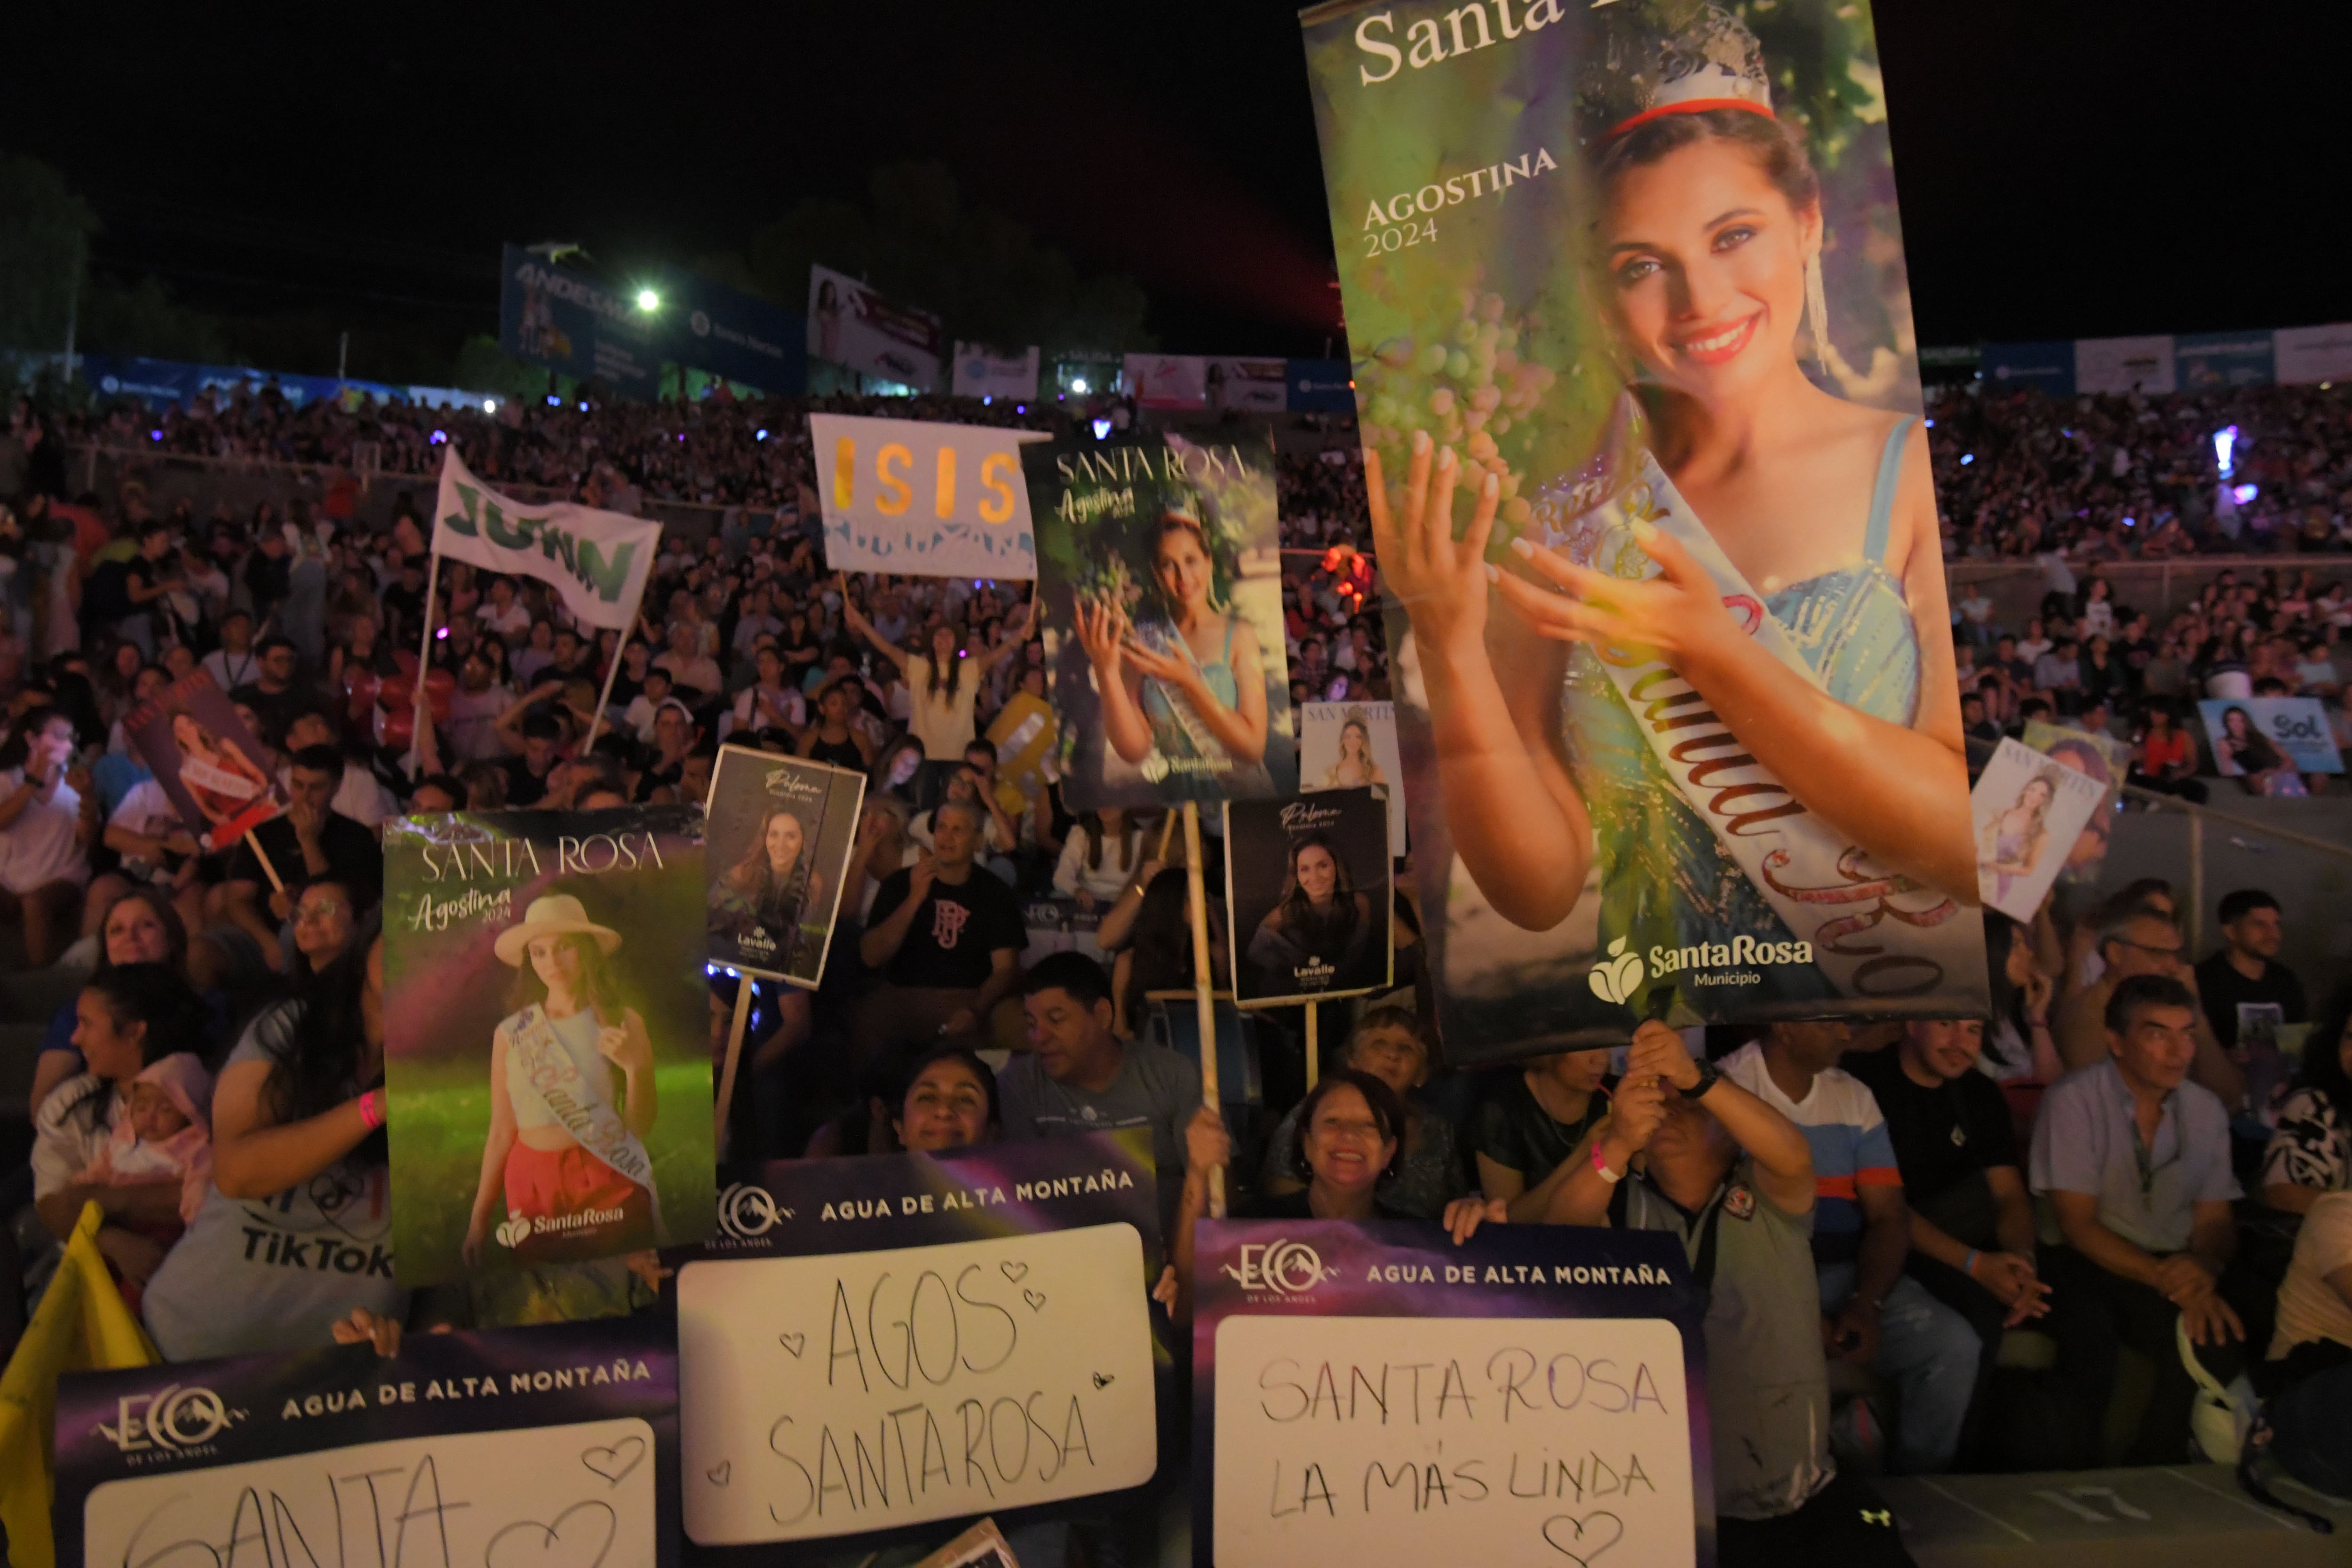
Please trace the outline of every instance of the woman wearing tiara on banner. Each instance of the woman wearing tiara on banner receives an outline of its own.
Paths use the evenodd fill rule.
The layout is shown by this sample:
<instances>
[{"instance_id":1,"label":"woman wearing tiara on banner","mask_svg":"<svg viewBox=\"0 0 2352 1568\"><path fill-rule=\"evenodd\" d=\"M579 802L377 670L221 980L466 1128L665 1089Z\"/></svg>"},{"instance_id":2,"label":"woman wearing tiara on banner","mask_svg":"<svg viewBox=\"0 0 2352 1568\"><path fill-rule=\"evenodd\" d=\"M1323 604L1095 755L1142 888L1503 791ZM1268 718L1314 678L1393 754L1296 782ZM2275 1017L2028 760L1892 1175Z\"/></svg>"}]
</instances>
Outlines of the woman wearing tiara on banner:
<instances>
[{"instance_id":1,"label":"woman wearing tiara on banner","mask_svg":"<svg viewBox=\"0 0 2352 1568\"><path fill-rule=\"evenodd\" d=\"M1453 845L1495 910L1523 929L1549 931L1566 920L1598 862L1601 937L1641 953L1748 939L1760 952L1725 990L1677 987L1698 1017L1736 1007L1748 1016L1842 995L1900 996L1979 985L1974 845L1927 444L1918 419L1849 402L1816 385L1799 362L1801 326L1827 355L1820 187L1797 129L1775 115L1757 40L1727 13L1708 5L1688 31L1598 48L1580 100L1594 190L1589 274L1625 384L1596 505L1556 531L1516 537L1506 570L1483 560L1498 506L1498 478L1474 467L1467 534L1451 537L1463 463L1417 431L1400 499L1391 502L1375 452L1367 451L1368 489L1382 574L1412 616ZM1659 966L1631 964L1630 1007L1652 1011Z\"/></svg>"},{"instance_id":2,"label":"woman wearing tiara on banner","mask_svg":"<svg viewBox=\"0 0 2352 1568\"><path fill-rule=\"evenodd\" d=\"M607 962L622 942L620 932L590 920L579 898L560 892L533 900L522 921L499 934L496 956L519 971L514 995L518 1007L495 1028L490 1074L491 1123L461 1255L468 1268L481 1266L485 1241L494 1237L518 1263L569 1261L641 1250L659 1245L660 1221L650 1160L642 1142L656 1121L657 1100L652 1047L643 1016L620 1004ZM493 1230L492 1216L502 1195L508 1218Z\"/></svg>"},{"instance_id":3,"label":"woman wearing tiara on banner","mask_svg":"<svg viewBox=\"0 0 2352 1568\"><path fill-rule=\"evenodd\" d=\"M1161 798L1169 800L1236 798L1272 793L1265 761L1269 718L1258 640L1251 624L1218 592L1219 579L1234 576L1196 511L1169 510L1152 536L1151 595L1157 613L1136 625L1117 598L1077 598L1074 608L1077 635L1095 672L1107 740L1120 759L1149 770L1164 763L1165 773L1151 778Z\"/></svg>"}]
</instances>

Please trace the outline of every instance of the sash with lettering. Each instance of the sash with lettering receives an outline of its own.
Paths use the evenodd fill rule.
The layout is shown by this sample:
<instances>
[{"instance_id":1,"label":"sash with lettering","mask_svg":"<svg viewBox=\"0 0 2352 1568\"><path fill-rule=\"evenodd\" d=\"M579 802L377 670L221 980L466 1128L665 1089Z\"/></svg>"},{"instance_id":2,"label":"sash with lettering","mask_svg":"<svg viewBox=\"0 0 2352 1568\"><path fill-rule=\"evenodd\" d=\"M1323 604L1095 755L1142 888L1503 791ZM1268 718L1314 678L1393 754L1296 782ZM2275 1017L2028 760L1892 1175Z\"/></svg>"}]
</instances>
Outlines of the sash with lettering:
<instances>
[{"instance_id":1,"label":"sash with lettering","mask_svg":"<svg viewBox=\"0 0 2352 1568\"><path fill-rule=\"evenodd\" d=\"M640 1141L625 1124L619 1112L588 1085L576 1062L559 1039L541 1004L531 1004L516 1015L509 1026L509 1049L520 1058L529 1091L537 1097L540 1107L587 1151L625 1178L646 1189L652 1210L656 1237L666 1238L650 1158Z\"/></svg>"},{"instance_id":2,"label":"sash with lettering","mask_svg":"<svg viewBox=\"0 0 2352 1568\"><path fill-rule=\"evenodd\" d=\"M1902 995L1927 990L1981 960L1977 923L1950 898L1883 868L1797 802L1771 773L1749 756L1701 695L1648 648L1593 647L1660 764L1683 796L1797 939L1811 942L1816 965L1844 996ZM1758 644L1818 689L1822 682L1759 595L1715 542L1648 450L1643 449L1627 483L1545 543L1562 544L1576 563L1630 581L1664 574L1633 539L1633 521L1644 521L1675 538L1709 576ZM1937 971L1923 985L1917 977L1925 965Z\"/></svg>"}]
</instances>

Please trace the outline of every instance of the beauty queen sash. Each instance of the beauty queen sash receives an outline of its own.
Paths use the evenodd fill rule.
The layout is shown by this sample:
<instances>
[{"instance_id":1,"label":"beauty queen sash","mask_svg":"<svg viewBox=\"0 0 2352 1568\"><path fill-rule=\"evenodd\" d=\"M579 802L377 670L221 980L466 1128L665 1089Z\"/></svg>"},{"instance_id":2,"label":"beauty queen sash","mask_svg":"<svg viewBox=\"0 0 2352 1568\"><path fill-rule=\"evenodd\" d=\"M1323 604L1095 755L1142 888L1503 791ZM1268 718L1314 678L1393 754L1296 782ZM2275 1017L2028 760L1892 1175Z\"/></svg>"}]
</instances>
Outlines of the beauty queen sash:
<instances>
[{"instance_id":1,"label":"beauty queen sash","mask_svg":"<svg viewBox=\"0 0 2352 1568\"><path fill-rule=\"evenodd\" d=\"M625 1178L645 1189L651 1205L656 1237L666 1237L649 1155L603 1095L591 1089L541 1005L533 1004L516 1015L509 1025L509 1049L522 1064L524 1083L548 1114L584 1149Z\"/></svg>"},{"instance_id":2,"label":"beauty queen sash","mask_svg":"<svg viewBox=\"0 0 2352 1568\"><path fill-rule=\"evenodd\" d=\"M214 794L241 802L252 799L262 787L247 776L228 771L201 758L184 754L179 770L180 776L184 781L202 787Z\"/></svg>"},{"instance_id":3,"label":"beauty queen sash","mask_svg":"<svg viewBox=\"0 0 2352 1568\"><path fill-rule=\"evenodd\" d=\"M1649 650L1593 647L1654 753L1685 799L1796 937L1811 944L1813 962L1843 997L1897 998L1934 992L1951 975L1982 962L1978 928L1957 901L1881 867L1809 811L1767 769L1744 752L1730 729L1697 692ZM1634 540L1632 523L1648 521L1681 544L1722 590L1722 602L1762 648L1818 689L1822 682L1757 594L1713 540L1645 448L1627 485L1570 524L1563 543L1571 561L1622 579L1641 580L1663 574Z\"/></svg>"}]
</instances>

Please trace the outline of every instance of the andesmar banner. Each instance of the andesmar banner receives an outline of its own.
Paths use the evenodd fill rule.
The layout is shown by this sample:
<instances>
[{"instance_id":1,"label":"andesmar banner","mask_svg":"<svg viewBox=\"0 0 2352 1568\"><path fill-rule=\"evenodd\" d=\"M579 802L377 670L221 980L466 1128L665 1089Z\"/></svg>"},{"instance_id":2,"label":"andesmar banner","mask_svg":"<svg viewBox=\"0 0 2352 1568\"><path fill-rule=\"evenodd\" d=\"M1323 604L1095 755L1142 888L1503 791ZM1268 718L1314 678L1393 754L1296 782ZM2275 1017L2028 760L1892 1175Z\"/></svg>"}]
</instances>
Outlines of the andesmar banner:
<instances>
[{"instance_id":1,"label":"andesmar banner","mask_svg":"<svg viewBox=\"0 0 2352 1568\"><path fill-rule=\"evenodd\" d=\"M1024 443L1046 439L1043 433L909 420L813 414L808 416L824 524L824 551L828 570L995 579L1030 579L1035 577L1035 548L1020 451Z\"/></svg>"},{"instance_id":2,"label":"andesmar banner","mask_svg":"<svg viewBox=\"0 0 2352 1568\"><path fill-rule=\"evenodd\" d=\"M1625 0L1609 6L1382 2L1316 7L1303 16L1391 631L1406 791L1447 1039L1488 1060L1625 1038L1636 1023L1951 1016L1984 1006L1984 963L1947 604L1876 52L1868 7L1833 0L1715 5L1701 0Z\"/></svg>"},{"instance_id":3,"label":"andesmar banner","mask_svg":"<svg viewBox=\"0 0 2352 1568\"><path fill-rule=\"evenodd\" d=\"M635 310L633 303L580 273L549 262L518 247L507 246L501 254L500 344L506 353L583 380L596 379L625 395L650 396L657 384L663 348L659 320Z\"/></svg>"},{"instance_id":4,"label":"andesmar banner","mask_svg":"<svg viewBox=\"0 0 2352 1568\"><path fill-rule=\"evenodd\" d=\"M530 505L499 495L473 476L450 447L441 475L431 546L433 552L495 572L530 576L553 584L573 617L591 626L626 630L632 622L657 552L661 523L564 502Z\"/></svg>"}]
</instances>

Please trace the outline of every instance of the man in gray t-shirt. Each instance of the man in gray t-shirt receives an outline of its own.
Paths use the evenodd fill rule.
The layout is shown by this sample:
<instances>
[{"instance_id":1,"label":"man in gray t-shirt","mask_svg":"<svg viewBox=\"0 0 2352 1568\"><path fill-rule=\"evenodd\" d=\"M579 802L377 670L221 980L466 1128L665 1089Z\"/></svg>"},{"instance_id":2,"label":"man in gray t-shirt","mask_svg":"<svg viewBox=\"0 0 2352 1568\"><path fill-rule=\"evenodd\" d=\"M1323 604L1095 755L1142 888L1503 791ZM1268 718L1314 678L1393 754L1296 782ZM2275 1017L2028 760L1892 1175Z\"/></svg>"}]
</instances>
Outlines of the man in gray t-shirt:
<instances>
[{"instance_id":1,"label":"man in gray t-shirt","mask_svg":"<svg viewBox=\"0 0 2352 1568\"><path fill-rule=\"evenodd\" d=\"M1183 1128L1203 1101L1202 1075L1194 1062L1165 1047L1121 1041L1113 1032L1108 978L1096 962L1076 952L1060 952L1040 961L1024 980L1024 1008L1033 1051L1015 1058L998 1078L1003 1134L1012 1141L1142 1126L1150 1129L1164 1239L1181 1194L1185 1163Z\"/></svg>"},{"instance_id":2,"label":"man in gray t-shirt","mask_svg":"<svg viewBox=\"0 0 2352 1568\"><path fill-rule=\"evenodd\" d=\"M1852 1565L1910 1564L1889 1510L1864 1479L1838 1473L1828 1446L1829 1402L1811 1231L1817 1183L1807 1137L1786 1115L1691 1056L1675 1031L1654 1020L1637 1029L1610 1115L1594 1131L1590 1153L1555 1190L1546 1221L1664 1231L1676 1236L1709 1304L1704 1323L1719 1560L1727 1568L1754 1563L1810 1562Z\"/></svg>"},{"instance_id":3,"label":"man in gray t-shirt","mask_svg":"<svg viewBox=\"0 0 2352 1568\"><path fill-rule=\"evenodd\" d=\"M2208 1368L2225 1384L2242 1361L2247 1329L2222 1289L2236 1247L2231 1205L2241 1193L2231 1172L2228 1112L2220 1099L2187 1078L2198 1048L2196 996L2171 975L2141 973L2124 978L2105 1005L2108 1059L2068 1075L2047 1091L2039 1110L2030 1158L2032 1189L2047 1199L2060 1236L2045 1247L2043 1277L2051 1287L2050 1333L2059 1345L2058 1369L2074 1406L2079 1463L2089 1464L2114 1387L2118 1347L2128 1344L2156 1364L2158 1382L2125 1462L2136 1464L2174 1463L2184 1449L2195 1384L2175 1347L2183 1324ZM2255 1306L2251 1280L2240 1300Z\"/></svg>"}]
</instances>

